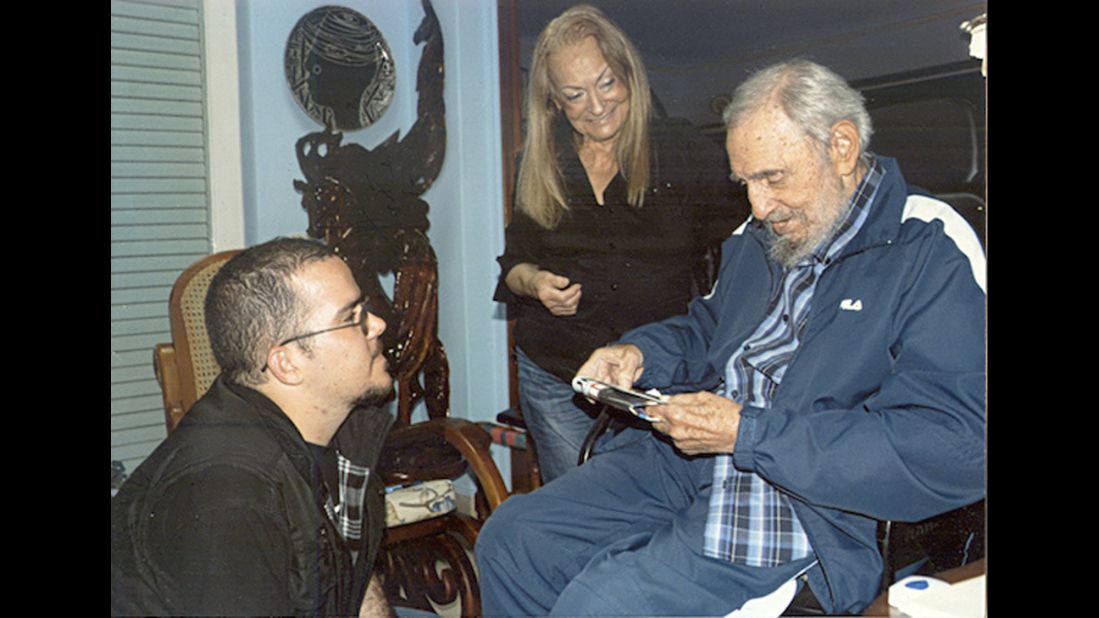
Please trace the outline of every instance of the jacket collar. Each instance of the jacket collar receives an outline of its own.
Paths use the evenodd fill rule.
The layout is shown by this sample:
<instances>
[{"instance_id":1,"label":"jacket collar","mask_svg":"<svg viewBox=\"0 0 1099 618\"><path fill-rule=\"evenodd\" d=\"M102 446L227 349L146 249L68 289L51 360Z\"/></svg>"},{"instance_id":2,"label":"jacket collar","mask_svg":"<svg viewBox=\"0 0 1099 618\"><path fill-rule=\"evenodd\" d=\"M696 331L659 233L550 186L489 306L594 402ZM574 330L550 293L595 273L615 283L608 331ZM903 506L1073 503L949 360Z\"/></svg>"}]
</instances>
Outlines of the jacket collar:
<instances>
[{"instance_id":1,"label":"jacket collar","mask_svg":"<svg viewBox=\"0 0 1099 618\"><path fill-rule=\"evenodd\" d=\"M858 234L848 244L840 257L860 252L870 248L893 243L899 236L903 210L908 189L895 158L876 156L876 160L882 169L883 173L875 198L866 206L869 210L867 218Z\"/></svg>"},{"instance_id":2,"label":"jacket collar","mask_svg":"<svg viewBox=\"0 0 1099 618\"><path fill-rule=\"evenodd\" d=\"M339 429L334 439L334 443L342 455L356 464L375 470L384 441L395 421L392 415L386 409L378 407L358 407L353 409Z\"/></svg>"},{"instance_id":3,"label":"jacket collar","mask_svg":"<svg viewBox=\"0 0 1099 618\"><path fill-rule=\"evenodd\" d=\"M281 450L285 453L295 469L313 488L319 504L324 505L323 487L314 482L314 469L313 456L300 432L283 410L264 394L250 387L230 382L220 374L211 387L211 391L219 389L243 401L244 405L255 412L263 427L278 444Z\"/></svg>"},{"instance_id":4,"label":"jacket collar","mask_svg":"<svg viewBox=\"0 0 1099 618\"><path fill-rule=\"evenodd\" d=\"M316 482L313 453L297 428L279 406L261 392L246 386L231 383L219 376L210 390L220 387L244 401L251 409L255 410L267 431L272 435L295 469L312 488L317 504L324 508L328 502L328 496L323 483ZM375 471L385 439L394 421L393 417L385 409L358 407L353 409L337 431L332 443L343 457L357 465Z\"/></svg>"},{"instance_id":5,"label":"jacket collar","mask_svg":"<svg viewBox=\"0 0 1099 618\"><path fill-rule=\"evenodd\" d=\"M358 407L352 410L333 438L333 442L344 457L359 465L374 469L383 442L393 422L393 416L383 409ZM217 389L242 400L245 405L256 411L265 428L275 437L283 448L295 461L302 457L305 465L311 466L312 456L304 439L295 425L278 405L262 393L252 388L229 382L220 374L210 389ZM301 471L311 473L311 467L300 467Z\"/></svg>"}]
</instances>

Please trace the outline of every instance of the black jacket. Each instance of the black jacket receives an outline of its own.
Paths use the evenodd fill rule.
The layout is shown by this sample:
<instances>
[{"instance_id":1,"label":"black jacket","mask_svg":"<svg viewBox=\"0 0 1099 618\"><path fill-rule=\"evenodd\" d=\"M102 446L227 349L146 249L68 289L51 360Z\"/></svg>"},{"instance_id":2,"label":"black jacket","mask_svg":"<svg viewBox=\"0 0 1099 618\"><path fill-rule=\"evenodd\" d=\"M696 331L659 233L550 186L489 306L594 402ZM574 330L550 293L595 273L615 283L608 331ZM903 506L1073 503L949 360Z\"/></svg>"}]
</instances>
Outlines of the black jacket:
<instances>
[{"instance_id":1,"label":"black jacket","mask_svg":"<svg viewBox=\"0 0 1099 618\"><path fill-rule=\"evenodd\" d=\"M325 510L328 488L321 478L308 446L287 416L269 399L253 389L228 383L219 377L175 430L138 468L112 500L112 615L356 615L368 584L384 526L384 500L382 483L375 473L368 475L361 540L346 542ZM357 409L346 420L333 441L342 456L373 471L391 420L388 414L372 409Z\"/></svg>"}]
</instances>

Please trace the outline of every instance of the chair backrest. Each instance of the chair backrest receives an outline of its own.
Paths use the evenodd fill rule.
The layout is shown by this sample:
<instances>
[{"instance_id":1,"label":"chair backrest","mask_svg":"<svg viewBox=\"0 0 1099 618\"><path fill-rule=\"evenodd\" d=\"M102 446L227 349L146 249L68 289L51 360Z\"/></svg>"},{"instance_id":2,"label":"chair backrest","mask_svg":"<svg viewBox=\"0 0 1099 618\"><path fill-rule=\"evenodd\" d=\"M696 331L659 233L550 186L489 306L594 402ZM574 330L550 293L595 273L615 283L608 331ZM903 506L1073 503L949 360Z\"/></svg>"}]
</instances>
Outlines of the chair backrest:
<instances>
[{"instance_id":1,"label":"chair backrest","mask_svg":"<svg viewBox=\"0 0 1099 618\"><path fill-rule=\"evenodd\" d=\"M167 430L172 431L185 413L208 389L221 370L212 352L204 320L204 304L207 290L214 276L226 262L240 251L232 250L213 254L200 260L184 271L173 286L169 300L169 318L172 341L171 345L161 344L156 347L154 362L164 398Z\"/></svg>"}]
</instances>

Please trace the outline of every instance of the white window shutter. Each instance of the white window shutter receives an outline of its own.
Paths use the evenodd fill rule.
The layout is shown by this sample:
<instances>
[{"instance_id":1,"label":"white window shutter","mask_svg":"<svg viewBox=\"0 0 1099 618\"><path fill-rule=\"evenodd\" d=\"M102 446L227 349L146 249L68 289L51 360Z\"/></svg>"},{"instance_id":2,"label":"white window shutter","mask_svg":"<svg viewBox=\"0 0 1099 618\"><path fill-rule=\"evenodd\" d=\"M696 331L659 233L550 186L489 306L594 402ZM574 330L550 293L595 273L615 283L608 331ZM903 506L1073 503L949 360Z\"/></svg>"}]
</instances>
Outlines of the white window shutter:
<instances>
[{"instance_id":1,"label":"white window shutter","mask_svg":"<svg viewBox=\"0 0 1099 618\"><path fill-rule=\"evenodd\" d=\"M169 341L168 299L172 283L186 267L212 251L208 170L208 141L205 99L201 0L111 0L111 460L120 460L131 473L165 436L163 405L152 363L154 345Z\"/></svg>"}]
</instances>

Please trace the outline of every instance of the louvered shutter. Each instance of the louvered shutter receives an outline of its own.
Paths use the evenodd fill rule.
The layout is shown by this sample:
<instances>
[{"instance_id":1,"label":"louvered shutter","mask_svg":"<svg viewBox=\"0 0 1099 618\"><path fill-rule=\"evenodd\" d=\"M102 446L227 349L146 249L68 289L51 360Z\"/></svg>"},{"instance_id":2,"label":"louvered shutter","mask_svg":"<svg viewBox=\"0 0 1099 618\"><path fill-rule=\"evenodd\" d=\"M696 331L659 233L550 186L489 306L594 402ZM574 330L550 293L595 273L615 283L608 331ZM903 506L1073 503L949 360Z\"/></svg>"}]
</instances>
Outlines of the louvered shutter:
<instances>
[{"instance_id":1,"label":"louvered shutter","mask_svg":"<svg viewBox=\"0 0 1099 618\"><path fill-rule=\"evenodd\" d=\"M163 405L151 363L154 344L170 341L167 301L172 283L187 266L211 251L210 201L207 174L207 138L204 97L201 0L111 0L111 460L121 460L130 473L165 436Z\"/></svg>"}]
</instances>

